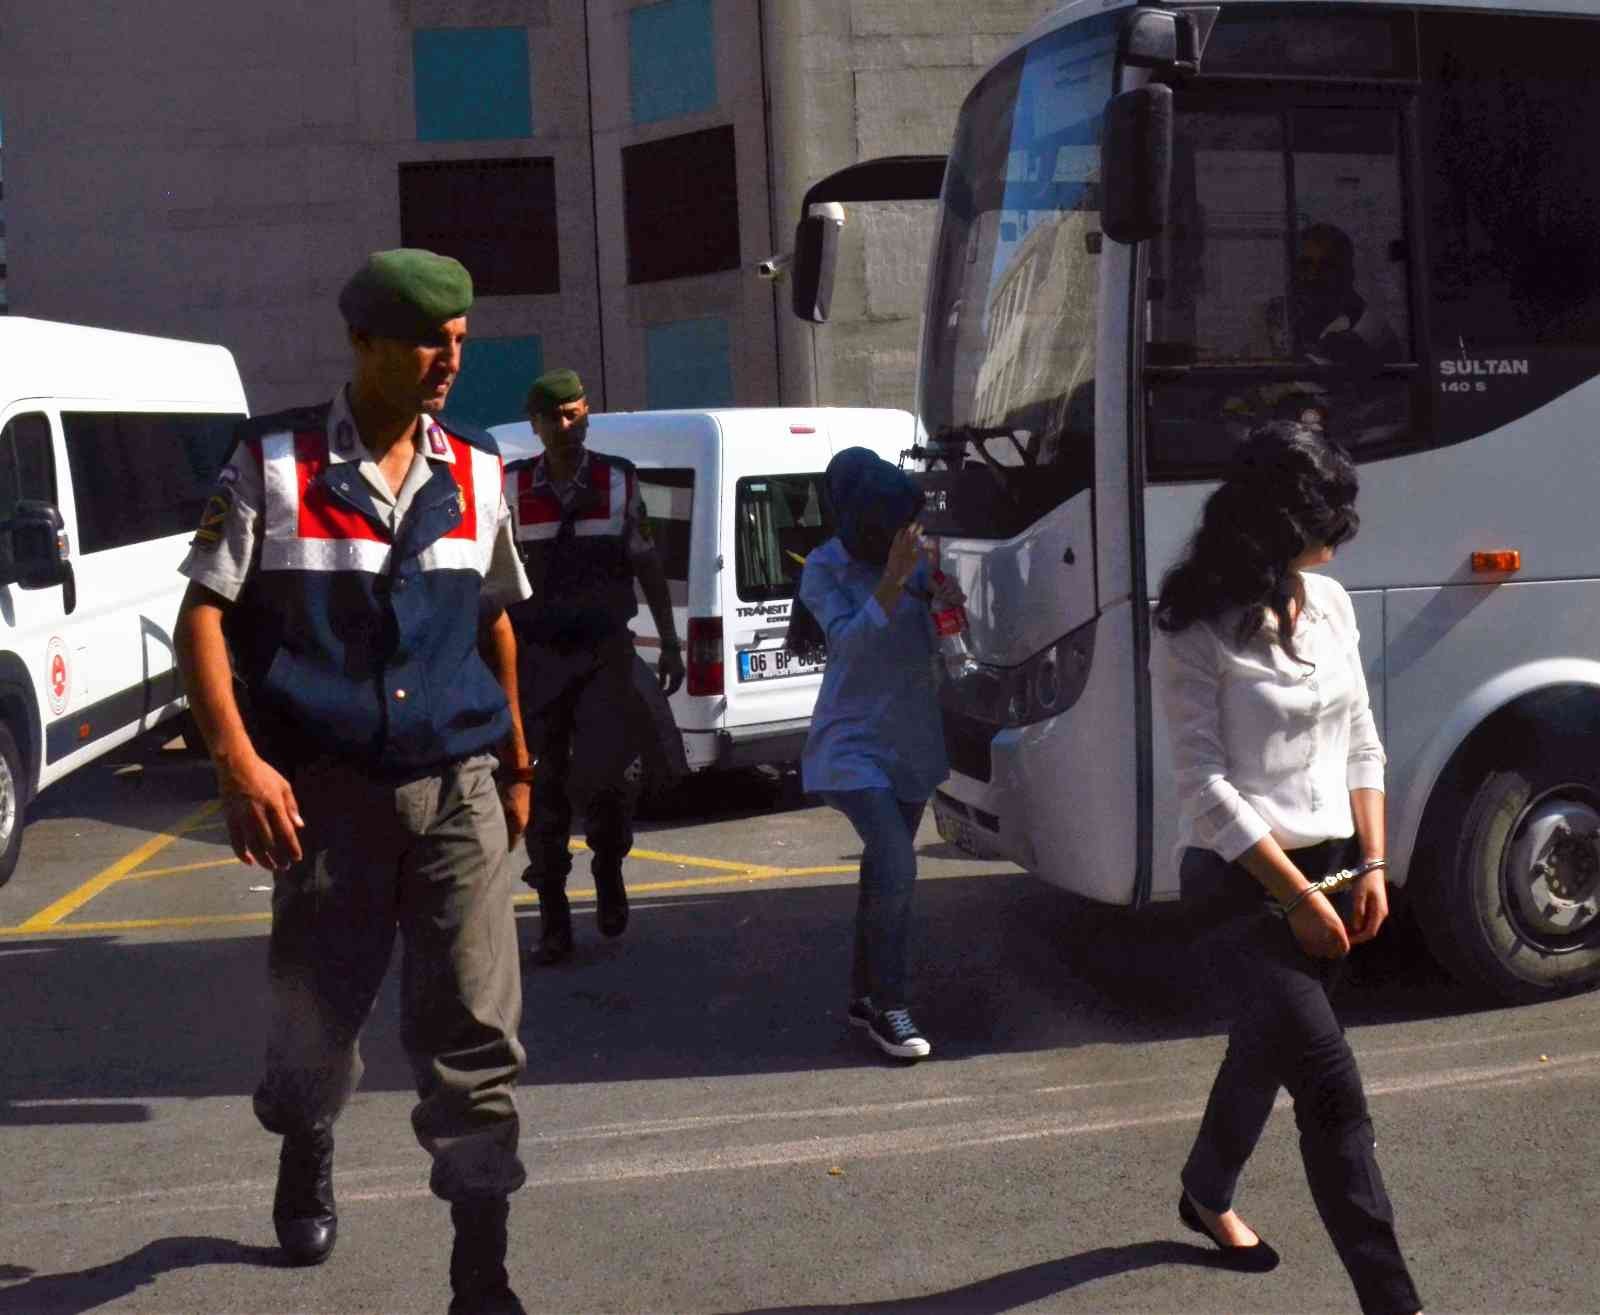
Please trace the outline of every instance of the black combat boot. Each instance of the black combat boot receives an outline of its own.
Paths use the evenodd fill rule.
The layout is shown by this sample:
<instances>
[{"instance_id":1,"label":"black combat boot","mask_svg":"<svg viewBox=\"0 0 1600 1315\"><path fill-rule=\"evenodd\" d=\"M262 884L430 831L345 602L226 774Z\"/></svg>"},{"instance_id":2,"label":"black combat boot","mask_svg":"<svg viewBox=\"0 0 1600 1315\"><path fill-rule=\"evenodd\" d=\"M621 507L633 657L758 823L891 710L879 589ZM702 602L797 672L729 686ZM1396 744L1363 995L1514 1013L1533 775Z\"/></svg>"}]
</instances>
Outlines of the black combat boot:
<instances>
[{"instance_id":1,"label":"black combat boot","mask_svg":"<svg viewBox=\"0 0 1600 1315\"><path fill-rule=\"evenodd\" d=\"M526 1315L525 1308L510 1287L506 1267L508 1203L504 1197L452 1203L451 1209L454 1237L450 1266L452 1294L448 1315Z\"/></svg>"},{"instance_id":2,"label":"black combat boot","mask_svg":"<svg viewBox=\"0 0 1600 1315\"><path fill-rule=\"evenodd\" d=\"M332 1179L333 1137L330 1129L284 1137L273 1209L273 1221L280 1245L291 1265L305 1266L321 1264L333 1250L337 1235L337 1218Z\"/></svg>"},{"instance_id":3,"label":"black combat boot","mask_svg":"<svg viewBox=\"0 0 1600 1315\"><path fill-rule=\"evenodd\" d=\"M591 864L591 873L595 886L597 902L597 925L603 935L609 937L621 936L629 921L629 907L621 867L621 860L596 858Z\"/></svg>"},{"instance_id":4,"label":"black combat boot","mask_svg":"<svg viewBox=\"0 0 1600 1315\"><path fill-rule=\"evenodd\" d=\"M564 960L572 953L573 943L571 913L563 879L542 881L537 886L541 918L540 944L534 955L539 964L552 965Z\"/></svg>"}]
</instances>

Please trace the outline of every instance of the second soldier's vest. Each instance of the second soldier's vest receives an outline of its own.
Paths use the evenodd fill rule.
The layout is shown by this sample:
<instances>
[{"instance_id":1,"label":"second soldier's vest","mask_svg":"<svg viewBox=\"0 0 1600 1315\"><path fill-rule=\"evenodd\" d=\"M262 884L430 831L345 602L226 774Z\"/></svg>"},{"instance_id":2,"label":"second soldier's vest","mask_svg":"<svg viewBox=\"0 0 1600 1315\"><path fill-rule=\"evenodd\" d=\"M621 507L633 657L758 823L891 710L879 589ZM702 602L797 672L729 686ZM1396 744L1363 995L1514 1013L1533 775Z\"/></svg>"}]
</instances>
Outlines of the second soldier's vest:
<instances>
[{"instance_id":1,"label":"second soldier's vest","mask_svg":"<svg viewBox=\"0 0 1600 1315\"><path fill-rule=\"evenodd\" d=\"M252 421L240 441L260 465L263 487L259 567L229 616L229 636L250 700L252 729L269 759L290 763L324 755L355 761L388 778L420 775L498 746L509 735L511 722L503 691L478 652L479 603L497 532L503 476L493 439L453 424L427 423L425 441L431 475L391 535L354 460L331 460L325 406Z\"/></svg>"},{"instance_id":2,"label":"second soldier's vest","mask_svg":"<svg viewBox=\"0 0 1600 1315\"><path fill-rule=\"evenodd\" d=\"M546 475L544 459L515 463L508 472L507 489L516 536L532 589L530 601L510 609L521 638L568 651L591 645L621 632L638 610L628 538L628 508L638 499L637 472L627 460L588 452L579 495L566 509Z\"/></svg>"}]
</instances>

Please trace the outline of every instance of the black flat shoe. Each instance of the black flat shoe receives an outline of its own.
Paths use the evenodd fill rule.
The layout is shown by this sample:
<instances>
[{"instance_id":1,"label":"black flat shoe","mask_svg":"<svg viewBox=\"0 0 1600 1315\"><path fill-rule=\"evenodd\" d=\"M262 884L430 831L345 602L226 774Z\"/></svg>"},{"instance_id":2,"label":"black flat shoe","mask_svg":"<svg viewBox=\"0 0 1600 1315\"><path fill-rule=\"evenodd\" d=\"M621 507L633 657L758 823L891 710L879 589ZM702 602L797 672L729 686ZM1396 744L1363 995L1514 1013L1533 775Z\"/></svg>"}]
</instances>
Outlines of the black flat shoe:
<instances>
[{"instance_id":1,"label":"black flat shoe","mask_svg":"<svg viewBox=\"0 0 1600 1315\"><path fill-rule=\"evenodd\" d=\"M1226 1245L1215 1237L1194 1208L1185 1192L1181 1192L1178 1204L1178 1217L1187 1228L1209 1239L1219 1250L1219 1260L1223 1267L1242 1273L1265 1273L1277 1268L1281 1258L1274 1248L1263 1239L1249 1247Z\"/></svg>"}]
</instances>

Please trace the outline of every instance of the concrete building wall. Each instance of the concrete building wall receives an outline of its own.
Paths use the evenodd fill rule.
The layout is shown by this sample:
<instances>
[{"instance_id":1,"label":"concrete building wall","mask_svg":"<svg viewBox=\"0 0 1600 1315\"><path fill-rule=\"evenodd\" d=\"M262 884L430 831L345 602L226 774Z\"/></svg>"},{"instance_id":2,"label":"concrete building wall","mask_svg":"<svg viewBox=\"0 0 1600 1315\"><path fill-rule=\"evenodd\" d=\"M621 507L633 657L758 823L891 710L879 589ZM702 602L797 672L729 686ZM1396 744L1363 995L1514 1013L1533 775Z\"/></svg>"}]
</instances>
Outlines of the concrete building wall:
<instances>
[{"instance_id":1,"label":"concrete building wall","mask_svg":"<svg viewBox=\"0 0 1600 1315\"><path fill-rule=\"evenodd\" d=\"M961 103L985 68L1018 36L1060 5L1056 0L766 0L774 124L774 189L781 246L789 248L805 190L818 179L856 161L892 154L941 154L947 151ZM798 398L814 394L818 402L912 407L921 315L935 216L931 203L847 207L830 322L815 330L786 315L781 338L784 392Z\"/></svg>"},{"instance_id":2,"label":"concrete building wall","mask_svg":"<svg viewBox=\"0 0 1600 1315\"><path fill-rule=\"evenodd\" d=\"M1048 0L281 0L270 6L220 5L204 0L112 0L95 6L0 0L0 108L5 154L6 290L12 313L226 343L239 359L253 410L321 398L347 373L348 351L335 303L339 286L368 251L401 242L399 169L414 162L536 158L554 161L560 287L554 294L481 296L470 321L475 348L531 346L541 364L577 367L601 406L643 408L671 371L725 342L727 401L910 404L931 207L858 208L847 228L832 325L814 335L791 318L787 286L763 284L753 273L760 258L789 246L803 188L827 172L875 154L944 151L960 101L994 53L1052 5ZM732 126L738 163L738 268L630 284L621 158L629 147L694 131ZM525 29L531 130L500 139L422 140L413 43L418 30ZM657 82L648 113L635 113L636 36L695 6L711 16L714 98L677 97Z\"/></svg>"}]
</instances>

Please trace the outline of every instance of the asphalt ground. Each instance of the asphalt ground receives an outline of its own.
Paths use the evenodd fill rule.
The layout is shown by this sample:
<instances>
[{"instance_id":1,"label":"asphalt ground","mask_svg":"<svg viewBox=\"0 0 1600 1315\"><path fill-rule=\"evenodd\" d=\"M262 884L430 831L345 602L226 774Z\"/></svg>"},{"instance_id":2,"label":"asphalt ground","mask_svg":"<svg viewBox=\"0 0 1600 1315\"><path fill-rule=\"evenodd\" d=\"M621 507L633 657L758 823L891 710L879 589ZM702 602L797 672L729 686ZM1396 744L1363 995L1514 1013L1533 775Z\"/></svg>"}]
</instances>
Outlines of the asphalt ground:
<instances>
[{"instance_id":1,"label":"asphalt ground","mask_svg":"<svg viewBox=\"0 0 1600 1315\"><path fill-rule=\"evenodd\" d=\"M634 918L625 938L602 941L582 897L573 962L525 974L523 1144L530 1184L513 1200L511 1270L529 1311L886 1312L1314 1312L1355 1310L1353 1296L1308 1200L1289 1109L1280 1109L1246 1175L1239 1206L1286 1257L1276 1273L1251 1278L1222 1271L1175 1219L1176 1178L1222 1050L1222 1022L1197 980L1181 910L1134 915L1084 904L1003 865L975 862L923 832L915 930L915 1012L936 1047L930 1062L903 1067L871 1052L843 1021L858 842L837 814L809 805L789 781L758 774L699 782L670 815L644 823L628 874ZM215 813L208 769L174 749L142 745L64 782L36 802L19 873L0 893L0 962L8 1023L0 1039L0 1315L78 1312L441 1312L447 1301L448 1212L426 1192L426 1161L409 1132L410 1088L391 975L365 1035L366 1081L339 1125L340 1244L326 1266L306 1271L278 1266L269 1217L277 1148L249 1112L262 1039L267 878L232 861ZM1499 1011L1470 1002L1399 929L1356 958L1340 1003L1365 1074L1403 1241L1431 1312L1600 1311L1594 1113L1600 1093L1600 996ZM523 945L537 938L531 895L518 908ZM573 893L589 891L581 854Z\"/></svg>"}]
</instances>

